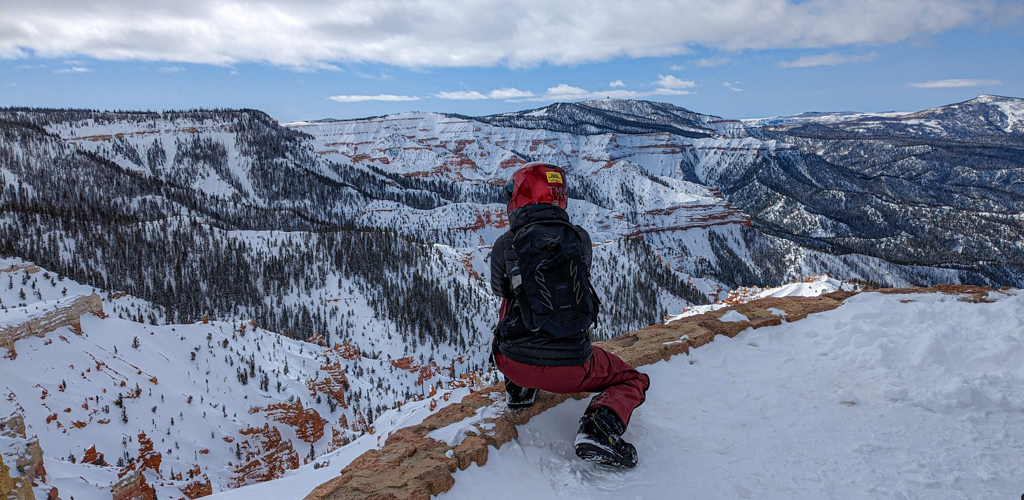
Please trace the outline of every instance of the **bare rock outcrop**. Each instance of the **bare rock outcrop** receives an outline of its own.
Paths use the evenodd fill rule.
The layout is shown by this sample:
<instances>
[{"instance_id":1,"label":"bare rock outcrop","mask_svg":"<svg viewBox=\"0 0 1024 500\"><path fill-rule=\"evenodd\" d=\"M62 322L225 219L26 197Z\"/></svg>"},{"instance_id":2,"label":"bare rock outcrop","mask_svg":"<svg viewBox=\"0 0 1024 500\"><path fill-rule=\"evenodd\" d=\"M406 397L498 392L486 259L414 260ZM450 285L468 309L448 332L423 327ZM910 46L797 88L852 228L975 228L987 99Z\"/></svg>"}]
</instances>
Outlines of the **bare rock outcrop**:
<instances>
[{"instance_id":1,"label":"bare rock outcrop","mask_svg":"<svg viewBox=\"0 0 1024 500\"><path fill-rule=\"evenodd\" d=\"M8 349L8 357L16 357L15 342L32 337L40 337L61 327L70 326L77 332L81 333L81 315L88 313L103 317L102 299L99 295L93 294L88 296L73 296L54 301L39 303L23 308L23 321L8 325L0 326L0 347ZM37 312L35 307L42 307Z\"/></svg>"},{"instance_id":2,"label":"bare rock outcrop","mask_svg":"<svg viewBox=\"0 0 1024 500\"><path fill-rule=\"evenodd\" d=\"M263 407L254 407L249 410L250 413L265 413L267 418L294 428L298 438L308 443L314 443L324 436L326 420L313 408L307 408L302 405L301 398L289 403L278 403Z\"/></svg>"},{"instance_id":3,"label":"bare rock outcrop","mask_svg":"<svg viewBox=\"0 0 1024 500\"><path fill-rule=\"evenodd\" d=\"M10 476L10 467L4 463L3 455L0 455L0 498L9 498L13 495L16 499L18 494L12 494L16 485L15 479Z\"/></svg>"},{"instance_id":4,"label":"bare rock outcrop","mask_svg":"<svg viewBox=\"0 0 1024 500\"><path fill-rule=\"evenodd\" d=\"M140 471L136 470L123 477L111 486L112 500L153 500L155 496L155 492L153 486L147 483L144 475Z\"/></svg>"},{"instance_id":5,"label":"bare rock outcrop","mask_svg":"<svg viewBox=\"0 0 1024 500\"><path fill-rule=\"evenodd\" d=\"M238 444L238 453L243 461L235 466L232 488L279 478L288 470L299 468L299 457L292 446L291 441L283 439L277 427L272 427L267 423L262 427L250 427L239 432L247 439Z\"/></svg>"},{"instance_id":6,"label":"bare rock outcrop","mask_svg":"<svg viewBox=\"0 0 1024 500\"><path fill-rule=\"evenodd\" d=\"M45 480L46 473L43 461L43 453L37 437L30 438L26 437L26 429L23 417L19 414L14 414L4 419L0 419L0 466L0 498L22 500L35 500L32 488L34 482ZM13 477L9 474L14 471Z\"/></svg>"}]
</instances>

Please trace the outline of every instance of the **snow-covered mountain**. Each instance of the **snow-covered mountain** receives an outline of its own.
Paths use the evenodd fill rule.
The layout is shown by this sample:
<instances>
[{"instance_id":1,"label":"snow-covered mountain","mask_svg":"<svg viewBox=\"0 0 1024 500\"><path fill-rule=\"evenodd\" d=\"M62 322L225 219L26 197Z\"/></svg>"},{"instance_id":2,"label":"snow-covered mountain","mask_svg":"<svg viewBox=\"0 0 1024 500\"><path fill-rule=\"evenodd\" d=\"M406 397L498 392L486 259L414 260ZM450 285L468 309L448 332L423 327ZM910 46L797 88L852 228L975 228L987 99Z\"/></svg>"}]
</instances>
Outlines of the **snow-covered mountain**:
<instances>
[{"instance_id":1,"label":"snow-covered mountain","mask_svg":"<svg viewBox=\"0 0 1024 500\"><path fill-rule=\"evenodd\" d=\"M762 129L764 136L794 145L804 152L799 161L769 162L747 170L739 169L721 187L732 202L750 214L756 226L794 241L841 253L853 252L880 257L892 262L962 270L973 276L966 281L1019 285L1024 253L1021 213L1024 209L1024 137L1019 124L1024 112L1024 99L984 96L966 102L894 117L872 117L830 124L803 124Z\"/></svg>"}]
</instances>

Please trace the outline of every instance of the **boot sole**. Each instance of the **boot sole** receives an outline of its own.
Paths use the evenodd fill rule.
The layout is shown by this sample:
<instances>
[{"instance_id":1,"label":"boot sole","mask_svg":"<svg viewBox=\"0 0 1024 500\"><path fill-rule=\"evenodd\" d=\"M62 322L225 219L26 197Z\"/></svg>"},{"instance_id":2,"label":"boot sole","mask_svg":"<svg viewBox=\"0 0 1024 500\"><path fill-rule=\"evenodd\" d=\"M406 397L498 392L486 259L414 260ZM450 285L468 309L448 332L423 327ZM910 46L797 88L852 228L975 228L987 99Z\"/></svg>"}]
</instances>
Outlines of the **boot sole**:
<instances>
[{"instance_id":1,"label":"boot sole","mask_svg":"<svg viewBox=\"0 0 1024 500\"><path fill-rule=\"evenodd\" d=\"M633 469L637 463L624 461L623 458L608 449L587 441L583 441L575 444L575 451L578 457L586 461L596 462L600 464L623 469Z\"/></svg>"}]
</instances>

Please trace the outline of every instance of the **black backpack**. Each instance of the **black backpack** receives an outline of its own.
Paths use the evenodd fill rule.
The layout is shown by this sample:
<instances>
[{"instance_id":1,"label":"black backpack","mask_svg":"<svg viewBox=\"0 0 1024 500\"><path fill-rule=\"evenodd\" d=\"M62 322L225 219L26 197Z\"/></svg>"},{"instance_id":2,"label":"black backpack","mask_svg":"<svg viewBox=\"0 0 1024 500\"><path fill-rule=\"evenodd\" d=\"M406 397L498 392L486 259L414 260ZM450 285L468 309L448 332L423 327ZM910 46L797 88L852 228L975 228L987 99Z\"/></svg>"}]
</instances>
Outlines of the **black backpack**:
<instances>
[{"instance_id":1,"label":"black backpack","mask_svg":"<svg viewBox=\"0 0 1024 500\"><path fill-rule=\"evenodd\" d=\"M558 338L576 335L590 327L598 315L600 303L589 279L589 270L584 260L581 234L575 226L563 220L545 220L527 224L515 233L512 243L505 254L507 275L524 324L530 330L536 332L541 331Z\"/></svg>"}]
</instances>

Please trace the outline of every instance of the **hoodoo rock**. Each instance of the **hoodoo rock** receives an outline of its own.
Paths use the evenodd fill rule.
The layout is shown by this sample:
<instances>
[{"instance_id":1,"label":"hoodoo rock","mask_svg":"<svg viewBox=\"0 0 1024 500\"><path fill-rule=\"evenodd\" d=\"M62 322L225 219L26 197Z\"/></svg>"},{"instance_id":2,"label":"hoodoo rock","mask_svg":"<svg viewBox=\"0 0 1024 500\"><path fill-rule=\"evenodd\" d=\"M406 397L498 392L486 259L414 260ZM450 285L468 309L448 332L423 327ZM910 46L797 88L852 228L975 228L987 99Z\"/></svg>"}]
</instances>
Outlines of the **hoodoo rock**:
<instances>
[{"instance_id":1,"label":"hoodoo rock","mask_svg":"<svg viewBox=\"0 0 1024 500\"><path fill-rule=\"evenodd\" d=\"M137 470L126 475L111 486L112 500L155 500L154 488L146 482L145 476Z\"/></svg>"},{"instance_id":2,"label":"hoodoo rock","mask_svg":"<svg viewBox=\"0 0 1024 500\"><path fill-rule=\"evenodd\" d=\"M241 434L247 438L238 445L238 449L243 461L234 468L235 475L233 479L233 488L279 478L288 470L299 468L299 457L288 440L283 440L277 427L271 427L268 423L263 426L258 428L252 427L242 430Z\"/></svg>"},{"instance_id":3,"label":"hoodoo rock","mask_svg":"<svg viewBox=\"0 0 1024 500\"><path fill-rule=\"evenodd\" d=\"M9 451L14 451L14 458L13 463L5 463L4 459L0 456L0 498L11 498L19 500L29 500L35 498L32 487L34 482L45 480L46 474L43 459L43 452L37 437L28 438L23 417L19 414L15 414L0 420L0 446ZM16 473L13 477L9 475L12 470ZM12 454L7 454L9 459Z\"/></svg>"}]
</instances>

